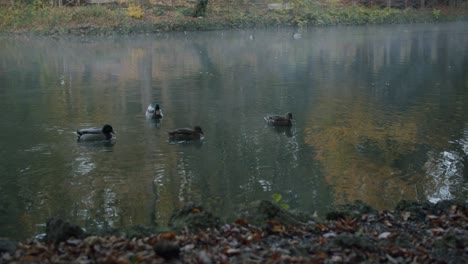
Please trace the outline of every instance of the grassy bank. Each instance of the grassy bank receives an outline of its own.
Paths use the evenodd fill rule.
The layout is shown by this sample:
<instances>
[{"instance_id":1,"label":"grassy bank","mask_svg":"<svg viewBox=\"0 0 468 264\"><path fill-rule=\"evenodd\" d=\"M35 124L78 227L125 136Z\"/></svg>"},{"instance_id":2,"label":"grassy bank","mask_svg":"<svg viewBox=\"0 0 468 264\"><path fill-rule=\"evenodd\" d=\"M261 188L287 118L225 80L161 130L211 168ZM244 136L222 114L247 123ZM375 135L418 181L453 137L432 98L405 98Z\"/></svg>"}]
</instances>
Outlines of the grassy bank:
<instances>
[{"instance_id":1,"label":"grassy bank","mask_svg":"<svg viewBox=\"0 0 468 264\"><path fill-rule=\"evenodd\" d=\"M148 33L170 31L188 31L279 26L341 25L379 24L412 23L463 20L468 18L468 12L464 8L450 9L407 9L351 7L336 6L330 5L325 6L314 3L292 4L291 9L275 10L269 10L266 3L262 4L230 4L210 2L204 17L192 18L194 4L186 3L182 5L137 5L125 3L121 4L92 5L69 7L51 7L36 1L30 4L0 6L0 32L7 33L72 34L107 34Z\"/></svg>"}]
</instances>

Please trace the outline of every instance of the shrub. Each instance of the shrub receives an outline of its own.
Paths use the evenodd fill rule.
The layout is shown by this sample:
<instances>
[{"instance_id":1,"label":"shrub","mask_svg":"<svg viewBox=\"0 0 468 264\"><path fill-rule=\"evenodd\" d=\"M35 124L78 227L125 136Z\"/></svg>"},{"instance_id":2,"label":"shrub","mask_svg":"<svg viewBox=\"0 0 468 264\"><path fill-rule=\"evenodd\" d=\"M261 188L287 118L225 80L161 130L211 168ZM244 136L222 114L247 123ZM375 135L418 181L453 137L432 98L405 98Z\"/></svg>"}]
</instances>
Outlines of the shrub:
<instances>
[{"instance_id":1,"label":"shrub","mask_svg":"<svg viewBox=\"0 0 468 264\"><path fill-rule=\"evenodd\" d=\"M140 19L144 17L144 10L139 6L132 4L131 3L127 9L127 15L133 18Z\"/></svg>"}]
</instances>

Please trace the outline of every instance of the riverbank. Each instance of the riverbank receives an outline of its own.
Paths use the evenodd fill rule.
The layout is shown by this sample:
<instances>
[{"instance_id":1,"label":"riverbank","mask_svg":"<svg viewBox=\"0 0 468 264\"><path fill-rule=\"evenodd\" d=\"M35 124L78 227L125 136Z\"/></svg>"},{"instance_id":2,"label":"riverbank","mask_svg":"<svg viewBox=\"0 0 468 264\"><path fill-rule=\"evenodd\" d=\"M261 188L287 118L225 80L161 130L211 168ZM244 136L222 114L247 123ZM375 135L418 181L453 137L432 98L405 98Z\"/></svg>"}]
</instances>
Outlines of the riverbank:
<instances>
[{"instance_id":1,"label":"riverbank","mask_svg":"<svg viewBox=\"0 0 468 264\"><path fill-rule=\"evenodd\" d=\"M209 5L204 16L193 17L194 3L176 6L160 5L149 5L139 6L124 4L91 5L70 7L48 7L43 5L33 4L41 1L36 1L30 5L0 6L0 33L31 33L45 35L61 35L65 34L80 35L102 35L142 33L151 33L175 31L219 30L223 29L260 28L279 26L296 26L300 28L307 26L336 25L386 24L405 23L421 23L466 20L468 16L467 8L429 8L425 9L369 8L357 6L334 6L317 3L298 5L293 5L289 8L269 9L267 4L238 4L234 5L214 2Z\"/></svg>"},{"instance_id":2,"label":"riverbank","mask_svg":"<svg viewBox=\"0 0 468 264\"><path fill-rule=\"evenodd\" d=\"M3 240L0 249L2 263L69 263L73 262L88 263L283 263L322 263L337 262L356 263L360 262L377 263L468 263L468 208L466 202L442 201L435 204L401 201L393 211L377 211L361 202L340 207L328 213L326 219L317 219L312 216L285 211L271 202L261 201L239 213L240 218L230 224L222 224L219 218L198 206L190 205L174 213L170 221L172 231L154 232L148 227L139 227L140 233L116 233L105 235L87 235L78 227L56 219L49 220L47 228L47 235L44 241L34 239L20 242L16 244Z\"/></svg>"}]
</instances>

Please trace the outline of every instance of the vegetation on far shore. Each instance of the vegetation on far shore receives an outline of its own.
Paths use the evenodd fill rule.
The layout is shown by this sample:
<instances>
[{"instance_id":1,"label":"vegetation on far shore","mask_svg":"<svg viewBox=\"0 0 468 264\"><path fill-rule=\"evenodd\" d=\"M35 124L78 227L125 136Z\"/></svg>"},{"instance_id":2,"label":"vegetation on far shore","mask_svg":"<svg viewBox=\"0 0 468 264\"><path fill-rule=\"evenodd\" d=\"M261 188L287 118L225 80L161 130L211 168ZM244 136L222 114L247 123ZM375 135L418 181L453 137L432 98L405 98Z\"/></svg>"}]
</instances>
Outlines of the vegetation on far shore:
<instances>
[{"instance_id":1,"label":"vegetation on far shore","mask_svg":"<svg viewBox=\"0 0 468 264\"><path fill-rule=\"evenodd\" d=\"M70 34L107 34L150 33L170 31L186 31L268 27L279 26L342 25L413 23L464 20L468 17L468 13L463 6L454 7L414 8L391 8L379 6L365 7L361 5L344 4L336 2L314 2L302 0L292 0L287 8L269 9L267 2L229 2L225 0L218 0L209 2L204 16L194 16L195 2L180 1L175 0L168 4L145 2L147 3L117 2L106 4L92 4L76 6L57 6L51 2L43 0L0 5L0 32L7 33Z\"/></svg>"}]
</instances>

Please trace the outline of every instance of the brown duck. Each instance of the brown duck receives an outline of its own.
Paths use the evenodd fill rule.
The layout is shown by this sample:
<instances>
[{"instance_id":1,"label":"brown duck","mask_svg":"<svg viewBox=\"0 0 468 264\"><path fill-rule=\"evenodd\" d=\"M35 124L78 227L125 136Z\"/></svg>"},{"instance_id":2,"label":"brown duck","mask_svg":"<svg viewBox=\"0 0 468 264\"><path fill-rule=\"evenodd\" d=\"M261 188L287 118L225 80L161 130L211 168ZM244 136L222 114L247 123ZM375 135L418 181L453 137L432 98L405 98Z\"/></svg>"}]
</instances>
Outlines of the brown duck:
<instances>
[{"instance_id":1,"label":"brown duck","mask_svg":"<svg viewBox=\"0 0 468 264\"><path fill-rule=\"evenodd\" d=\"M193 140L197 140L201 139L204 134L200 126L195 126L193 130L186 128L181 128L173 130L168 132L169 138L170 140L174 141Z\"/></svg>"},{"instance_id":2,"label":"brown duck","mask_svg":"<svg viewBox=\"0 0 468 264\"><path fill-rule=\"evenodd\" d=\"M276 115L268 115L264 117L264 118L267 123L267 124L275 126L291 126L293 117L292 118L292 113L288 113L284 116Z\"/></svg>"}]
</instances>

